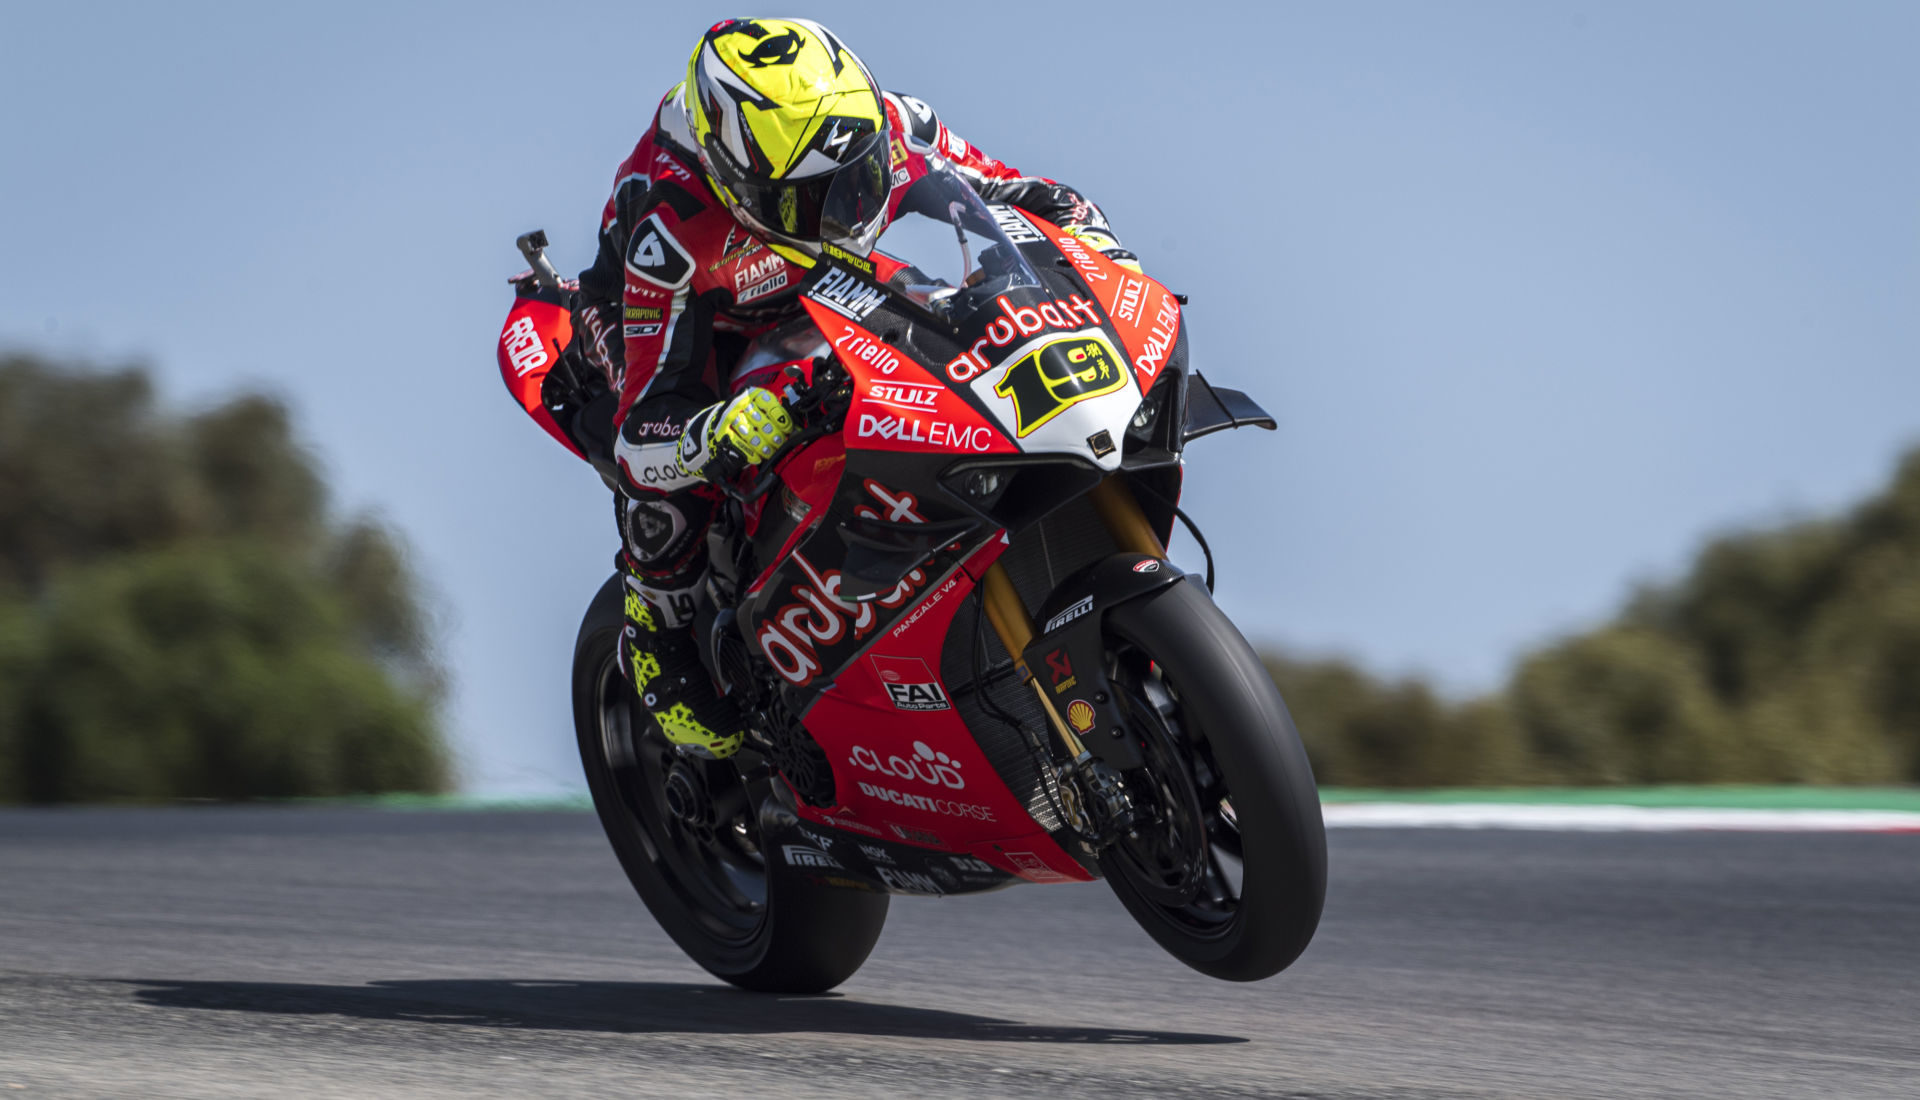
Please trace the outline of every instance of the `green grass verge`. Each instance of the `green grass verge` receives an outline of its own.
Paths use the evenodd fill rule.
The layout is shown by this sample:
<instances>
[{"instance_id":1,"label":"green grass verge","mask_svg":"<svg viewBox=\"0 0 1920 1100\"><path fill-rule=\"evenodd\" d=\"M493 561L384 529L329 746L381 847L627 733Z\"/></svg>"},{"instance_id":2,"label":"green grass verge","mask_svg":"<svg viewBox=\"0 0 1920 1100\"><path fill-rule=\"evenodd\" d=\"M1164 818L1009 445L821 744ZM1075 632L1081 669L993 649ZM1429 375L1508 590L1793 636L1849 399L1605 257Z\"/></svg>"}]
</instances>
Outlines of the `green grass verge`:
<instances>
[{"instance_id":1,"label":"green grass verge","mask_svg":"<svg viewBox=\"0 0 1920 1100\"><path fill-rule=\"evenodd\" d=\"M1920 812L1920 787L1713 786L1384 789L1329 787L1320 790L1323 803L1387 802L1428 804L1453 803L1564 805L1624 805L1646 807L1688 807L1730 809L1828 809ZM359 797L288 800L293 805L364 807L409 811L591 811L590 797L583 793L570 796L520 797L460 794L448 795L397 794Z\"/></svg>"}]
</instances>

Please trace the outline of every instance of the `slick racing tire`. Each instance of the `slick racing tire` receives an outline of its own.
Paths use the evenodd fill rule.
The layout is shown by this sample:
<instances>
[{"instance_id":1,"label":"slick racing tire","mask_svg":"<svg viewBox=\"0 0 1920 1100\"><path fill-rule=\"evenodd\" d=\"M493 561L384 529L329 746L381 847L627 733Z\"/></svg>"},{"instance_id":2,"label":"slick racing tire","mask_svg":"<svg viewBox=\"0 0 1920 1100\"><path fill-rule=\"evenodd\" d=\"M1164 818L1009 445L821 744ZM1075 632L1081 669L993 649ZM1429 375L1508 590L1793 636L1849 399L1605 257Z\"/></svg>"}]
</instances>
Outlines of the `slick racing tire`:
<instances>
[{"instance_id":1,"label":"slick racing tire","mask_svg":"<svg viewBox=\"0 0 1920 1100\"><path fill-rule=\"evenodd\" d=\"M792 994L821 993L843 982L862 965L879 937L888 911L888 895L817 885L779 860L764 857L757 812L770 792L771 779L749 780L730 762L685 760L674 753L643 713L617 664L619 635L624 626L622 580L616 574L597 593L579 630L573 664L572 698L579 748L595 807L616 854L638 894L661 928L698 964L721 979L748 990ZM695 789L699 814L675 814L667 801L670 775L681 793Z\"/></svg>"},{"instance_id":2,"label":"slick racing tire","mask_svg":"<svg viewBox=\"0 0 1920 1100\"><path fill-rule=\"evenodd\" d=\"M1128 728L1142 743L1146 766L1124 774L1139 819L1133 837L1123 837L1101 854L1103 876L1132 916L1163 948L1196 970L1217 978L1246 982L1266 978L1289 966L1305 949L1317 928L1325 895L1326 843L1317 789L1291 716L1270 677L1243 637L1201 586L1189 579L1111 609L1104 627L1116 697L1128 715Z\"/></svg>"}]
</instances>

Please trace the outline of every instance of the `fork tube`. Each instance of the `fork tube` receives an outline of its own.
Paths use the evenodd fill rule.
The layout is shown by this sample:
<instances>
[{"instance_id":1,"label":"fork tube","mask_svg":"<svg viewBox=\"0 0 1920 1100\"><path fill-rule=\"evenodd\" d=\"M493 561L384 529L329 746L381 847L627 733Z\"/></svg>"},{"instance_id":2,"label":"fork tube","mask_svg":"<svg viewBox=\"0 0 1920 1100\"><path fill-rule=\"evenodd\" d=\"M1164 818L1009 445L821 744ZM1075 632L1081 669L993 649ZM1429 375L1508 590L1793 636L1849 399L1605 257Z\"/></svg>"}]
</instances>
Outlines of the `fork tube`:
<instances>
[{"instance_id":1,"label":"fork tube","mask_svg":"<svg viewBox=\"0 0 1920 1100\"><path fill-rule=\"evenodd\" d=\"M1123 550L1165 559L1166 552L1131 492L1117 474L1103 480L1090 492L1089 497L1101 519L1118 546Z\"/></svg>"},{"instance_id":2,"label":"fork tube","mask_svg":"<svg viewBox=\"0 0 1920 1100\"><path fill-rule=\"evenodd\" d=\"M1023 655L1035 632L1033 622L1002 562L996 561L982 577L982 595L987 616L996 634L1026 681L1032 688L1071 759L1077 760L1086 755L1085 747L1059 714L1043 685L1027 668Z\"/></svg>"}]
</instances>

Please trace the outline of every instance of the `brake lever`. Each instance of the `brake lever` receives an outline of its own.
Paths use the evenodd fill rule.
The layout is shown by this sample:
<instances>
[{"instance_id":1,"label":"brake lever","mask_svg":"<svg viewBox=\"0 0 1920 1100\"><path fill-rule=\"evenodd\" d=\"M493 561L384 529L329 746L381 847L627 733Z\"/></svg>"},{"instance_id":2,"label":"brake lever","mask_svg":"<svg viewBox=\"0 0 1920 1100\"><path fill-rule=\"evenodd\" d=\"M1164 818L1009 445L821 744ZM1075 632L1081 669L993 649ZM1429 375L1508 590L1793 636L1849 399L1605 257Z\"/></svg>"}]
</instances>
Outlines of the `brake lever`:
<instances>
[{"instance_id":1,"label":"brake lever","mask_svg":"<svg viewBox=\"0 0 1920 1100\"><path fill-rule=\"evenodd\" d=\"M747 488L738 487L730 478L715 482L724 494L745 505L765 495L779 481L777 469L778 464L801 446L838 429L844 409L828 408L836 397L850 397L846 377L829 355L816 359L812 383L803 383L797 376L797 366L788 366L787 372L796 378L785 390L786 404L797 420L808 422L760 464L761 473Z\"/></svg>"}]
</instances>

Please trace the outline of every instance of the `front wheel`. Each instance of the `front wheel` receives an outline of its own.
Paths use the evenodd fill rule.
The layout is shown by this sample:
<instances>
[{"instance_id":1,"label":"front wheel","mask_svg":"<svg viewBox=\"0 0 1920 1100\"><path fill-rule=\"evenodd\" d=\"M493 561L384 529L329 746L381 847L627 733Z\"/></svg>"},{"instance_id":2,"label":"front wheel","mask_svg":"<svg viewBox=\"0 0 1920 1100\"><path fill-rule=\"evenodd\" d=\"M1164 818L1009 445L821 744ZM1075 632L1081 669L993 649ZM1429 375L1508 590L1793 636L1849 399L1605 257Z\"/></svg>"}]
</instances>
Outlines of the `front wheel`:
<instances>
[{"instance_id":1,"label":"front wheel","mask_svg":"<svg viewBox=\"0 0 1920 1100\"><path fill-rule=\"evenodd\" d=\"M878 940L888 909L887 895L818 886L767 853L757 818L773 778L750 779L731 763L683 759L638 711L633 693L617 665L620 633L624 626L621 579L616 575L604 585L590 606L577 639L572 678L574 720L583 764L598 816L630 881L663 930L697 963L719 978L749 990L799 994L824 992L857 971Z\"/></svg>"},{"instance_id":2,"label":"front wheel","mask_svg":"<svg viewBox=\"0 0 1920 1100\"><path fill-rule=\"evenodd\" d=\"M1325 894L1326 846L1317 788L1293 722L1275 685L1246 641L1200 586L1188 580L1111 609L1105 625L1111 682L1133 733L1143 745L1145 765L1125 775L1136 814L1133 830L1102 853L1102 871L1116 894L1138 923L1166 950L1193 968L1216 978L1248 982L1276 974L1300 956L1317 928Z\"/></svg>"}]
</instances>

